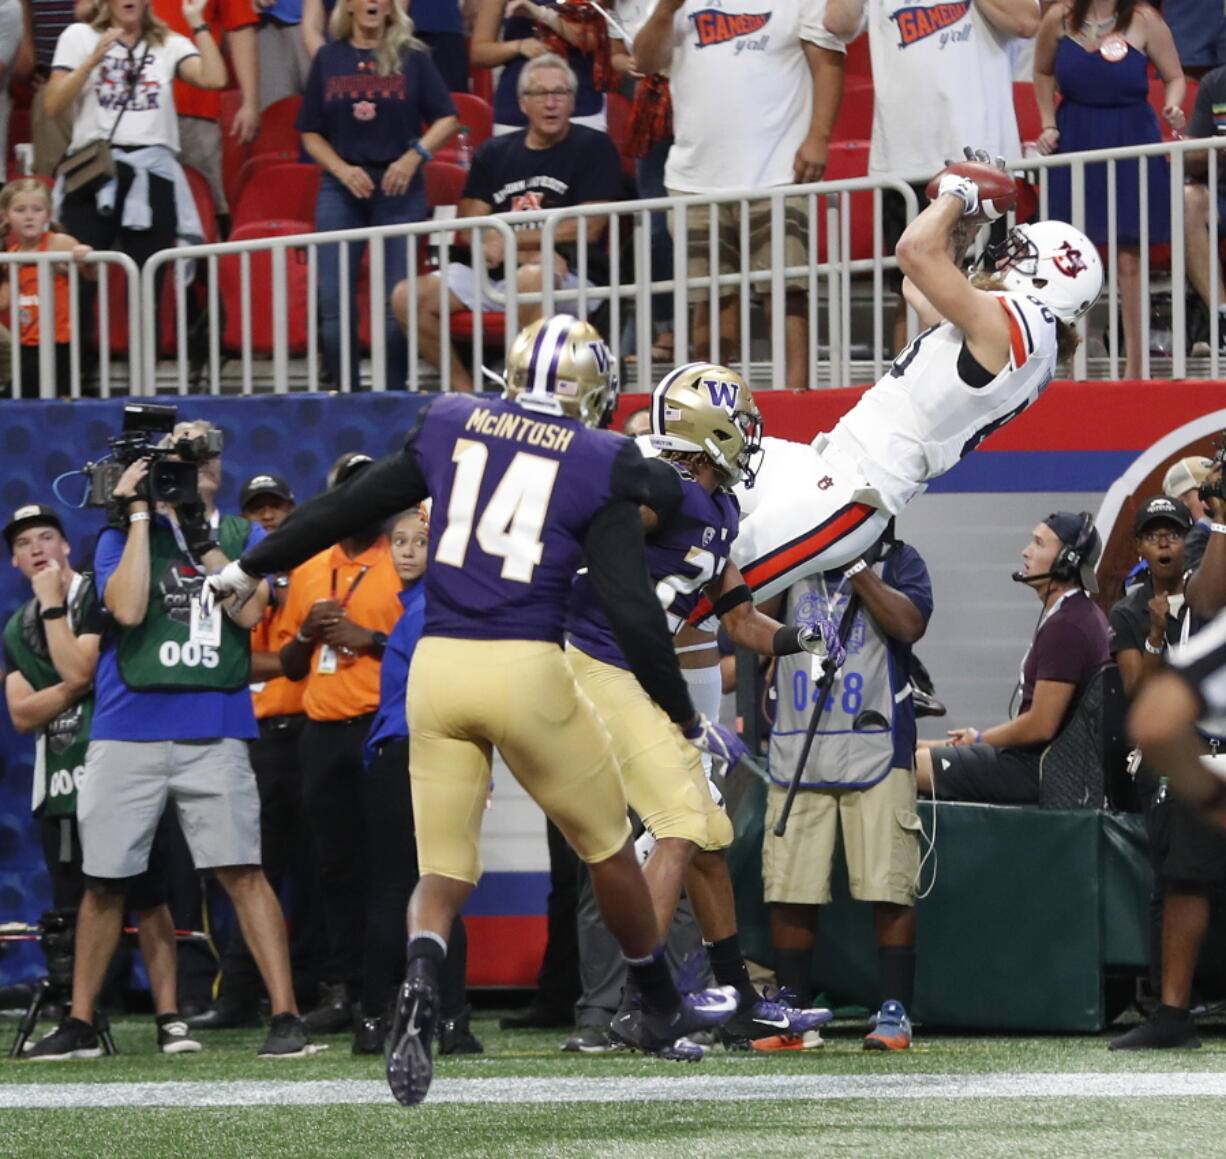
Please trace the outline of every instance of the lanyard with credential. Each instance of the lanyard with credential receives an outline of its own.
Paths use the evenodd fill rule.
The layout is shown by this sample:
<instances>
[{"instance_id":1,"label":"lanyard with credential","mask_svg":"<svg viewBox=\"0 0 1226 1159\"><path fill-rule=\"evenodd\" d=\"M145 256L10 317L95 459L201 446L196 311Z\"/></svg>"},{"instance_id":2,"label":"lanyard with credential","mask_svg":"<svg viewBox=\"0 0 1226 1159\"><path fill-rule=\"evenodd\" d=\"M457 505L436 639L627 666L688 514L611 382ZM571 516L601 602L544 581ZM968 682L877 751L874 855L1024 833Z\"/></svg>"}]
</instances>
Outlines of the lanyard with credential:
<instances>
[{"instance_id":1,"label":"lanyard with credential","mask_svg":"<svg viewBox=\"0 0 1226 1159\"><path fill-rule=\"evenodd\" d=\"M363 565L353 579L345 595L340 601L340 606L343 611L347 608L354 594L365 575L370 569L370 565ZM331 574L331 599L336 600L338 589L338 570L334 568Z\"/></svg>"}]
</instances>

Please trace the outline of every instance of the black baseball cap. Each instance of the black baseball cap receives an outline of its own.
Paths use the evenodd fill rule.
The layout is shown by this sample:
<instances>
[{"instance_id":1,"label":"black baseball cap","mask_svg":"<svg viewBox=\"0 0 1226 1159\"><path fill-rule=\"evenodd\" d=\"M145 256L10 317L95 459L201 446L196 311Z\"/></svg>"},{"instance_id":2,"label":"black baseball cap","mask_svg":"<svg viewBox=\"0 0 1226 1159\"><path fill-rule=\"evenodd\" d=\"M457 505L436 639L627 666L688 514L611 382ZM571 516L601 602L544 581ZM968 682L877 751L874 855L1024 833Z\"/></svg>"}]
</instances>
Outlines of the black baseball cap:
<instances>
[{"instance_id":1,"label":"black baseball cap","mask_svg":"<svg viewBox=\"0 0 1226 1159\"><path fill-rule=\"evenodd\" d=\"M1148 499L1137 511L1134 522L1134 535L1139 537L1147 526L1158 522L1167 522L1186 532L1192 527L1194 521L1189 508L1179 499L1160 495Z\"/></svg>"},{"instance_id":2,"label":"black baseball cap","mask_svg":"<svg viewBox=\"0 0 1226 1159\"><path fill-rule=\"evenodd\" d=\"M374 461L371 456L359 451L350 451L342 454L333 465L328 474L326 486L329 490L341 485L366 468Z\"/></svg>"},{"instance_id":3,"label":"black baseball cap","mask_svg":"<svg viewBox=\"0 0 1226 1159\"><path fill-rule=\"evenodd\" d=\"M61 520L55 509L47 505L37 504L28 504L20 507L15 510L10 520L4 528L3 533L7 545L11 553L15 535L24 528L30 526L51 526L64 535L64 530Z\"/></svg>"},{"instance_id":4,"label":"black baseball cap","mask_svg":"<svg viewBox=\"0 0 1226 1159\"><path fill-rule=\"evenodd\" d=\"M287 482L280 476L269 473L261 473L253 476L244 483L240 491L240 510L244 510L257 495L269 494L291 503L295 502L294 496Z\"/></svg>"},{"instance_id":5,"label":"black baseball cap","mask_svg":"<svg viewBox=\"0 0 1226 1159\"><path fill-rule=\"evenodd\" d=\"M1095 593L1099 590L1095 570L1102 551L1101 539L1091 520L1088 538L1078 570L1080 583L1085 592ZM1065 547L1076 549L1084 521L1089 513L1076 513L1062 511L1050 514L1044 521L1057 536Z\"/></svg>"}]
</instances>

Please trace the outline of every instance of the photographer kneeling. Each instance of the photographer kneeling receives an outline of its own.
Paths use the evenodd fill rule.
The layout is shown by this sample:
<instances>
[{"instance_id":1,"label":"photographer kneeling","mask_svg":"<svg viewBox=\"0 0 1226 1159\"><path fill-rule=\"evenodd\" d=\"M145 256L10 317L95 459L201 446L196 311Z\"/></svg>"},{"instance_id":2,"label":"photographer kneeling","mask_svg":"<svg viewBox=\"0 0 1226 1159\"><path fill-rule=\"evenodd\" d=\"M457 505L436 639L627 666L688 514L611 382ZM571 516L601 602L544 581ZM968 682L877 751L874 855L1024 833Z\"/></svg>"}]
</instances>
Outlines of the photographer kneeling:
<instances>
[{"instance_id":1,"label":"photographer kneeling","mask_svg":"<svg viewBox=\"0 0 1226 1159\"><path fill-rule=\"evenodd\" d=\"M271 999L273 1020L260 1056L293 1057L310 1053L309 1038L294 1004L282 910L260 867L259 800L246 742L257 734L250 696L250 628L261 619L268 595L265 585L240 609L227 605L203 617L198 596L206 574L224 566L263 536L262 530L235 516L219 517L211 505L219 479L217 448L208 436L209 424L177 425L171 443L199 462L199 487L184 487L173 503L151 503L147 456L129 464L112 492L119 518L98 539L95 562L97 588L118 627L105 638L96 673L96 708L78 807L86 891L78 917L72 1010L59 1034L79 1036L84 1046L93 1035L94 1002L118 938L128 881L145 868L155 829L168 800L173 800L197 870L211 869L228 893Z\"/></svg>"}]
</instances>

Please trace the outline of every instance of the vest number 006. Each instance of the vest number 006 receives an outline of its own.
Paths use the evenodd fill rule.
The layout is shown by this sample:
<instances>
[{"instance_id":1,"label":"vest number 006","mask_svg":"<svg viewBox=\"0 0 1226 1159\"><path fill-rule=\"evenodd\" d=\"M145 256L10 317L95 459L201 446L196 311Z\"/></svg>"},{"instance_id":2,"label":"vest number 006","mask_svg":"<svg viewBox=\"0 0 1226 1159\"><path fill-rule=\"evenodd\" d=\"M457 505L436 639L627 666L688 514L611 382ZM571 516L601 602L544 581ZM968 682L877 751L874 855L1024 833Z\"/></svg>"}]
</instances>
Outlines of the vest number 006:
<instances>
[{"instance_id":1,"label":"vest number 006","mask_svg":"<svg viewBox=\"0 0 1226 1159\"><path fill-rule=\"evenodd\" d=\"M161 665L168 668L183 666L191 668L202 667L208 669L213 669L219 667L219 654L216 647L209 645L201 645L192 640L182 644L173 640L165 640L160 647L158 654Z\"/></svg>"}]
</instances>

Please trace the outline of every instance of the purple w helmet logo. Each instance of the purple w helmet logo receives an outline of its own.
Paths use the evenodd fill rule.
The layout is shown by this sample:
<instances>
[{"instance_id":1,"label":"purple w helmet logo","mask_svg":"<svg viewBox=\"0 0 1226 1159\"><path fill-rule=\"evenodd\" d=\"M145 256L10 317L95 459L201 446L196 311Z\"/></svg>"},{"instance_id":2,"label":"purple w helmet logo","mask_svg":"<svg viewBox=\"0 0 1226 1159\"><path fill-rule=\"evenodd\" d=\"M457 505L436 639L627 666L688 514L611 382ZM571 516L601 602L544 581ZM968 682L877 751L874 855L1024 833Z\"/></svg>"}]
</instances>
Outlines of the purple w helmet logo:
<instances>
[{"instance_id":1,"label":"purple w helmet logo","mask_svg":"<svg viewBox=\"0 0 1226 1159\"><path fill-rule=\"evenodd\" d=\"M703 379L703 384L708 391L713 405L731 411L735 408L739 392L739 388L736 383L715 379Z\"/></svg>"}]
</instances>

